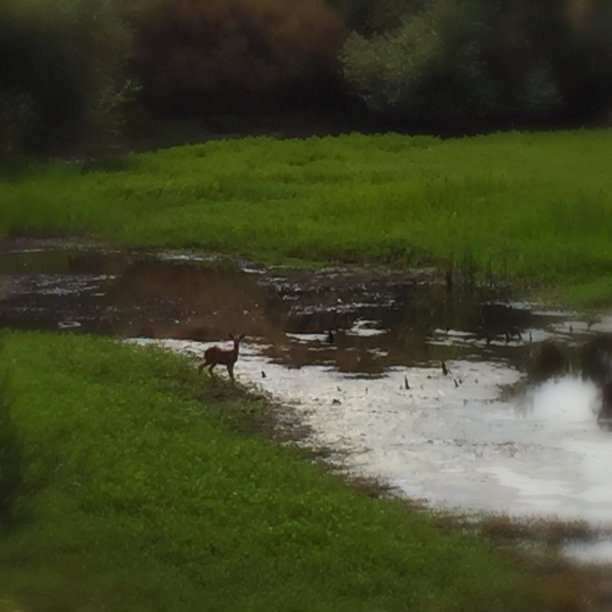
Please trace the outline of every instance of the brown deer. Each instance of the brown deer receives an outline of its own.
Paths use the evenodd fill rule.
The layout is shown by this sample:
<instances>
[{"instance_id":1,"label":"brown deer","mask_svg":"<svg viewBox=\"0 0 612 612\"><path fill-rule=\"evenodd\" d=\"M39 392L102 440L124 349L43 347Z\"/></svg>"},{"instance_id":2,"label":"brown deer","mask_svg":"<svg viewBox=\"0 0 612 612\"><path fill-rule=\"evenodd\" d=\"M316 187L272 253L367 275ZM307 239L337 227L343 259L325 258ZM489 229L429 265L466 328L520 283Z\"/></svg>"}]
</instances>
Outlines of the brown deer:
<instances>
[{"instance_id":1,"label":"brown deer","mask_svg":"<svg viewBox=\"0 0 612 612\"><path fill-rule=\"evenodd\" d=\"M601 396L601 405L598 416L598 422L602 428L612 430L612 334L608 333L595 336L583 349L582 360L582 378L592 380L599 389Z\"/></svg>"},{"instance_id":2,"label":"brown deer","mask_svg":"<svg viewBox=\"0 0 612 612\"><path fill-rule=\"evenodd\" d=\"M232 340L234 345L232 349L224 349L216 345L209 347L204 353L204 361L197 367L200 373L204 367L208 366L209 371L213 376L213 369L217 364L226 365L232 383L234 383L233 369L238 357L239 347L239 343L246 336L243 334L236 338L230 332L229 337Z\"/></svg>"}]
</instances>

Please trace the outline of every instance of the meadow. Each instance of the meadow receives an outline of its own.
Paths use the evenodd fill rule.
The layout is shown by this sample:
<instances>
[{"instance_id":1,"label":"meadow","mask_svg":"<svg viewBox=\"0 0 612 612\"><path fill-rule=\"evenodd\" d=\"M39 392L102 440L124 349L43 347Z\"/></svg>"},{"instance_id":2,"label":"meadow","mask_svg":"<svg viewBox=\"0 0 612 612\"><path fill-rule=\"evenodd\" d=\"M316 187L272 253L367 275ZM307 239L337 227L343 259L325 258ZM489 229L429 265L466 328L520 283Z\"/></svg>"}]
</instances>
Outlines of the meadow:
<instances>
[{"instance_id":1,"label":"meadow","mask_svg":"<svg viewBox=\"0 0 612 612\"><path fill-rule=\"evenodd\" d=\"M0 474L4 520L0 522L0 610L63 611L144 610L148 611L259 610L431 610L506 611L580 609L584 595L581 584L535 562L526 565L467 530L436 524L434 518L395 499L374 499L348 486L345 481L300 451L271 441L266 400L200 375L189 360L157 349L138 347L110 339L80 335L9 332L2 339L0 358L8 377L0 395L1 440L14 458Z\"/></svg>"},{"instance_id":2,"label":"meadow","mask_svg":"<svg viewBox=\"0 0 612 612\"><path fill-rule=\"evenodd\" d=\"M445 140L427 136L349 134L337 137L278 140L262 137L210 142L145 153L90 161L29 163L18 172L6 172L0 187L0 235L78 236L114 244L172 247L196 247L271 263L327 264L332 263L376 264L395 267L433 265L482 282L505 282L564 302L609 303L612 296L612 174L609 170L612 130L603 129L548 132L510 132Z\"/></svg>"}]
</instances>

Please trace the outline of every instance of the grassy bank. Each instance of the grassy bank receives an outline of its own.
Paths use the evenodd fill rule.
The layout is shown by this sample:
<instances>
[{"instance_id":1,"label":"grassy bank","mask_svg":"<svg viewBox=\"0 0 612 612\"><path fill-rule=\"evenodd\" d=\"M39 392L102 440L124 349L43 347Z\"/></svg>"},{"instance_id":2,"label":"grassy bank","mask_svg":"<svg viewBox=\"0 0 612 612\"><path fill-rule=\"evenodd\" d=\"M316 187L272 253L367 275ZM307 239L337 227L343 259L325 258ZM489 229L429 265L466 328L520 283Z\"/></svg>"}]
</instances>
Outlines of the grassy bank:
<instances>
[{"instance_id":1,"label":"grassy bank","mask_svg":"<svg viewBox=\"0 0 612 612\"><path fill-rule=\"evenodd\" d=\"M158 610L163 611L218 610L527 610L558 609L560 598L568 610L580 595L573 586L569 601L561 588L540 599L546 585L509 568L500 556L470 534L437 528L430 519L393 500L375 500L350 490L342 481L290 450L259 436L265 413L262 402L221 384L211 386L184 358L92 337L12 333L4 337L0 356L10 375L9 399L20 452L20 486L12 501L13 522L0 531L0 599L22 610Z\"/></svg>"},{"instance_id":2,"label":"grassy bank","mask_svg":"<svg viewBox=\"0 0 612 612\"><path fill-rule=\"evenodd\" d=\"M360 135L280 141L262 138L210 142L93 163L59 163L36 165L0 185L0 226L6 234L88 235L114 243L171 246L193 246L275 262L295 259L312 262L373 262L396 265L443 264L483 278L519 279L562 289L564 299L595 302L612 300L612 174L609 170L612 131L606 130L537 133L506 133L447 140L389 134L373 136Z\"/></svg>"}]
</instances>

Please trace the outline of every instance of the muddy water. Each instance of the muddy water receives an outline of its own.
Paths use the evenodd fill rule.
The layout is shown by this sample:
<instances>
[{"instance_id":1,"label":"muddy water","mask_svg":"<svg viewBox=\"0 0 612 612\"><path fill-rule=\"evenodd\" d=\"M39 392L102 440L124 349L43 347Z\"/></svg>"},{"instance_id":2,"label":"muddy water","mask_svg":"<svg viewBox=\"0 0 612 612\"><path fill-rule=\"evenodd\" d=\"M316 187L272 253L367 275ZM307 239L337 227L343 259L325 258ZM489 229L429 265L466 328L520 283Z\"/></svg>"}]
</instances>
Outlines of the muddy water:
<instances>
[{"instance_id":1,"label":"muddy water","mask_svg":"<svg viewBox=\"0 0 612 612\"><path fill-rule=\"evenodd\" d=\"M522 305L496 301L493 294L467 295L451 294L428 273L390 273L337 270L314 272L272 270L246 263L241 264L190 253L158 253L117 251L30 243L0 247L0 326L16 328L71 329L130 337L169 338L207 342L226 337L229 331L240 331L261 345L264 356L289 367L324 365L359 376L383 376L391 366L422 366L447 359L492 360L523 367L529 354L529 329L532 342L540 339L540 328L560 323L556 314L532 311Z\"/></svg>"},{"instance_id":2,"label":"muddy water","mask_svg":"<svg viewBox=\"0 0 612 612\"><path fill-rule=\"evenodd\" d=\"M601 429L596 423L597 389L571 376L533 388L524 384L527 368L541 341L553 338L572 361L576 348L594 333L612 330L612 317L603 315L589 320L571 313L539 309L505 300L491 292L472 294L450 292L429 273L395 273L351 270L285 271L182 252L159 253L111 251L73 246L7 244L0 254L0 327L54 329L112 334L165 345L197 357L209 343L225 338L230 331L248 335L235 371L240 382L262 388L294 407L313 434L308 442L325 447L348 469L384 479L405 493L435 506L585 519L602 526L612 521L612 487L609 483L609 467L612 460L612 433Z\"/></svg>"}]
</instances>

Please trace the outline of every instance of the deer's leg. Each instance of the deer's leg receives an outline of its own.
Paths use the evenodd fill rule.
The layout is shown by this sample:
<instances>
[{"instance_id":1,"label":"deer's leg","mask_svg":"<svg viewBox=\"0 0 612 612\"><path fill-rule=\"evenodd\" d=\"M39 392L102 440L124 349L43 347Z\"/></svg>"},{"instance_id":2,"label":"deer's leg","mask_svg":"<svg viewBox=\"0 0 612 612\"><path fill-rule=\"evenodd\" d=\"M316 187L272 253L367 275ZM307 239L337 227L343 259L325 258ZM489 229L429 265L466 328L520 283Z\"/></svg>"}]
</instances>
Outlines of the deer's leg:
<instances>
[{"instance_id":1,"label":"deer's leg","mask_svg":"<svg viewBox=\"0 0 612 612\"><path fill-rule=\"evenodd\" d=\"M232 382L233 383L234 383L233 366L233 364L228 364L227 367L230 378Z\"/></svg>"},{"instance_id":2,"label":"deer's leg","mask_svg":"<svg viewBox=\"0 0 612 612\"><path fill-rule=\"evenodd\" d=\"M598 422L607 429L612 429L612 381L603 383L601 390L602 401L600 410L598 416Z\"/></svg>"},{"instance_id":3,"label":"deer's leg","mask_svg":"<svg viewBox=\"0 0 612 612\"><path fill-rule=\"evenodd\" d=\"M213 368L215 367L216 363L214 363L214 362L210 364L209 368L208 368L211 375L215 375L213 373Z\"/></svg>"}]
</instances>

